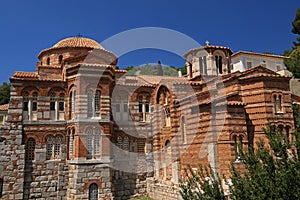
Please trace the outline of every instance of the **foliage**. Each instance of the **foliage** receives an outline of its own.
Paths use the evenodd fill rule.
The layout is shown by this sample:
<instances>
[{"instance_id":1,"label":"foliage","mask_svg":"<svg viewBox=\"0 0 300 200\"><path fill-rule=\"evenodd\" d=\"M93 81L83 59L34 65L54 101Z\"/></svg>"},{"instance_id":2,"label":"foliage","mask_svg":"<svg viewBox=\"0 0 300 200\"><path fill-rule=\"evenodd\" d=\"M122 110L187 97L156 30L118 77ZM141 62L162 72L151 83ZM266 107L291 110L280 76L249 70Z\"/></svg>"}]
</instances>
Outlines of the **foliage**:
<instances>
[{"instance_id":1,"label":"foliage","mask_svg":"<svg viewBox=\"0 0 300 200\"><path fill-rule=\"evenodd\" d=\"M155 75L153 76L159 75L177 77L178 75L178 69L172 66L163 66L159 63L155 65L147 64L146 64L142 66L135 66L137 67L131 66L130 66L124 69L127 70L126 76L127 75L131 76L138 75Z\"/></svg>"},{"instance_id":2,"label":"foliage","mask_svg":"<svg viewBox=\"0 0 300 200\"><path fill-rule=\"evenodd\" d=\"M291 71L296 78L300 78L300 37L297 37L297 42L293 42L294 45L293 50L285 50L283 54L284 56L288 56L290 57L289 59L285 59L284 63L287 67L289 71ZM292 31L295 34L300 35L300 7L296 12L294 21L292 23L293 28Z\"/></svg>"},{"instance_id":3,"label":"foliage","mask_svg":"<svg viewBox=\"0 0 300 200\"><path fill-rule=\"evenodd\" d=\"M261 140L257 142L257 149L243 154L245 170L243 173L235 168L234 163L232 166L232 174L231 179L232 183L230 185L231 199L247 199L251 200L276 199L300 199L300 164L297 153L299 148L297 144L299 140L298 133L294 133L296 141L290 140L291 137L287 137L285 132L274 126L269 126L263 130L268 138L269 144L267 145Z\"/></svg>"},{"instance_id":4,"label":"foliage","mask_svg":"<svg viewBox=\"0 0 300 200\"><path fill-rule=\"evenodd\" d=\"M3 82L3 83L0 87L0 105L8 103L10 98L10 84L9 84L5 82Z\"/></svg>"},{"instance_id":5,"label":"foliage","mask_svg":"<svg viewBox=\"0 0 300 200\"><path fill-rule=\"evenodd\" d=\"M184 200L198 199L201 200L216 200L214 199L222 200L226 200L225 196L224 191L221 185L221 181L218 175L214 173L214 171L210 168L204 167L200 164L196 173L194 171L189 164L188 167L185 171L185 177L187 178L186 182L181 180L180 189L181 187L180 193L183 199Z\"/></svg>"},{"instance_id":6,"label":"foliage","mask_svg":"<svg viewBox=\"0 0 300 200\"><path fill-rule=\"evenodd\" d=\"M234 200L246 199L249 200L257 200L274 199L278 200L293 199L300 199L300 164L298 152L300 152L300 140L299 133L295 132L289 136L278 127L269 125L263 130L268 140L268 145L262 139L257 142L257 148L251 149L247 152L242 152L241 157L244 159L239 163L232 163L230 181L224 177L226 183L229 187L230 194L230 198ZM200 170L196 173L189 167L185 172L186 181L180 183L180 192L184 200L193 199L225 199L219 176L215 175L211 169L204 168L204 170L200 164ZM300 113L300 106L298 105L293 107L295 113L296 111L296 127L300 128L300 123L299 119ZM244 166L242 171L236 167L237 164Z\"/></svg>"},{"instance_id":7,"label":"foliage","mask_svg":"<svg viewBox=\"0 0 300 200\"><path fill-rule=\"evenodd\" d=\"M292 31L295 35L296 34L300 35L300 8L298 8L296 12L294 21L292 23L293 28ZM296 46L299 46L300 44L300 37L297 38L298 43L294 42L295 47Z\"/></svg>"},{"instance_id":8,"label":"foliage","mask_svg":"<svg viewBox=\"0 0 300 200\"><path fill-rule=\"evenodd\" d=\"M300 78L300 46L296 46L291 52L285 51L286 54L289 53L287 56L291 57L289 58L284 60L284 63L287 67L289 71L291 71L296 78Z\"/></svg>"},{"instance_id":9,"label":"foliage","mask_svg":"<svg viewBox=\"0 0 300 200\"><path fill-rule=\"evenodd\" d=\"M298 104L293 104L292 106L294 118L295 129L296 129L299 134L300 132L300 105Z\"/></svg>"}]
</instances>

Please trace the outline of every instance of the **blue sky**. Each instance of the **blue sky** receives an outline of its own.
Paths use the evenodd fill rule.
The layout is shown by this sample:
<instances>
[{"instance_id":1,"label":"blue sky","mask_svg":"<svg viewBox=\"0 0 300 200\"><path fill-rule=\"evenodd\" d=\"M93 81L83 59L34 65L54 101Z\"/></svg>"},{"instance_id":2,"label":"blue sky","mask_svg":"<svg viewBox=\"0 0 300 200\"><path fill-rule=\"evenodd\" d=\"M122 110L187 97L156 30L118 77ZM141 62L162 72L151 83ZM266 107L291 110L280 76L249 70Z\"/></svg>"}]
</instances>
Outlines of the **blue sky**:
<instances>
[{"instance_id":1,"label":"blue sky","mask_svg":"<svg viewBox=\"0 0 300 200\"><path fill-rule=\"evenodd\" d=\"M1 1L0 8L0 54L1 64L0 82L7 81L14 71L35 71L35 65L39 51L50 47L63 38L80 34L86 37L92 38L100 42L114 35L127 30L143 27L159 27L171 29L187 35L203 45L206 39L213 45L221 45L230 47L235 52L241 50L260 52L273 52L280 55L285 49L290 49L296 37L291 31L291 23L294 18L296 10L300 5L300 1L296 0L287 1L281 0L256 0L246 1L230 0L226 1L222 0L209 1L193 0L176 1L166 0L112 0L108 1L50 0L37 1L29 0L24 1L14 0ZM156 63L159 59L165 65L183 66L185 61L182 57L166 51L144 49L125 54L119 58L119 67L123 68L130 65L140 65L146 63Z\"/></svg>"}]
</instances>

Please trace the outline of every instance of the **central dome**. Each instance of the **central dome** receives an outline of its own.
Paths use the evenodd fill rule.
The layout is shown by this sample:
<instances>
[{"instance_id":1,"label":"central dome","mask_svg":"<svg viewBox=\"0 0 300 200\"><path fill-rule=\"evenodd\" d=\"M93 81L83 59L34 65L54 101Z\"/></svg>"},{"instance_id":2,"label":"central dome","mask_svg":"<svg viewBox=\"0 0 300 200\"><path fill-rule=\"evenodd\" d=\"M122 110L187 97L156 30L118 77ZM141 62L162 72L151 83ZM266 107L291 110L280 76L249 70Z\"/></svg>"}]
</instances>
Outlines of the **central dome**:
<instances>
[{"instance_id":1,"label":"central dome","mask_svg":"<svg viewBox=\"0 0 300 200\"><path fill-rule=\"evenodd\" d=\"M66 38L62 40L55 44L52 48L56 48L73 47L85 47L89 48L104 49L99 43L94 40L88 38L78 37L69 37L71 38Z\"/></svg>"}]
</instances>

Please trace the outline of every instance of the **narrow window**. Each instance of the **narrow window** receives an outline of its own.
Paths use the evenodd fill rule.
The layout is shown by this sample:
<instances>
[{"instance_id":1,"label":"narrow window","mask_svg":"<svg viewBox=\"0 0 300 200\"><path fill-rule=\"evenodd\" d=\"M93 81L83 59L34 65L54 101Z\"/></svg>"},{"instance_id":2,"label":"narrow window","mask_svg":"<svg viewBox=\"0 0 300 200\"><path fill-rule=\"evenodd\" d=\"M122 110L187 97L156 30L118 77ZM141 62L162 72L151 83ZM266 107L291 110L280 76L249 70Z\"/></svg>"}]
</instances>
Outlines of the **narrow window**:
<instances>
[{"instance_id":1,"label":"narrow window","mask_svg":"<svg viewBox=\"0 0 300 200\"><path fill-rule=\"evenodd\" d=\"M50 135L47 139L47 147L46 151L47 149L47 155L46 153L47 159L51 159L53 151L53 139Z\"/></svg>"},{"instance_id":2,"label":"narrow window","mask_svg":"<svg viewBox=\"0 0 300 200\"><path fill-rule=\"evenodd\" d=\"M186 129L186 125L185 118L186 117L182 116L181 121L182 136L183 143L186 144L187 142Z\"/></svg>"},{"instance_id":3,"label":"narrow window","mask_svg":"<svg viewBox=\"0 0 300 200\"><path fill-rule=\"evenodd\" d=\"M55 111L55 94L52 92L50 95L50 111Z\"/></svg>"},{"instance_id":4,"label":"narrow window","mask_svg":"<svg viewBox=\"0 0 300 200\"><path fill-rule=\"evenodd\" d=\"M29 138L26 143L26 150L25 148L26 156L25 154L26 160L34 160L35 146L35 140L33 138Z\"/></svg>"},{"instance_id":5,"label":"narrow window","mask_svg":"<svg viewBox=\"0 0 300 200\"><path fill-rule=\"evenodd\" d=\"M91 159L92 158L93 144L93 133L91 128L90 127L87 131L87 159Z\"/></svg>"},{"instance_id":6,"label":"narrow window","mask_svg":"<svg viewBox=\"0 0 300 200\"><path fill-rule=\"evenodd\" d=\"M101 94L99 90L98 90L95 92L94 105L95 116L98 117L100 116L100 100Z\"/></svg>"},{"instance_id":7,"label":"narrow window","mask_svg":"<svg viewBox=\"0 0 300 200\"><path fill-rule=\"evenodd\" d=\"M32 111L37 111L37 96L38 96L37 92L34 92L33 95L32 109Z\"/></svg>"},{"instance_id":8,"label":"narrow window","mask_svg":"<svg viewBox=\"0 0 300 200\"><path fill-rule=\"evenodd\" d=\"M61 137L59 136L56 137L55 146L54 157L60 157L61 145Z\"/></svg>"},{"instance_id":9,"label":"narrow window","mask_svg":"<svg viewBox=\"0 0 300 200\"><path fill-rule=\"evenodd\" d=\"M76 91L74 91L70 93L71 101L71 118L74 118L75 116L76 104L75 100L76 102Z\"/></svg>"},{"instance_id":10,"label":"narrow window","mask_svg":"<svg viewBox=\"0 0 300 200\"><path fill-rule=\"evenodd\" d=\"M63 59L63 56L61 54L59 57L59 64L61 64Z\"/></svg>"},{"instance_id":11,"label":"narrow window","mask_svg":"<svg viewBox=\"0 0 300 200\"><path fill-rule=\"evenodd\" d=\"M126 135L126 137L124 137L123 148L125 151L129 151L129 139Z\"/></svg>"},{"instance_id":12,"label":"narrow window","mask_svg":"<svg viewBox=\"0 0 300 200\"><path fill-rule=\"evenodd\" d=\"M121 136L118 136L117 140L117 144L120 149L123 149L123 140Z\"/></svg>"},{"instance_id":13,"label":"narrow window","mask_svg":"<svg viewBox=\"0 0 300 200\"><path fill-rule=\"evenodd\" d=\"M252 66L252 62L251 61L247 61L246 64L247 69L251 68Z\"/></svg>"},{"instance_id":14,"label":"narrow window","mask_svg":"<svg viewBox=\"0 0 300 200\"><path fill-rule=\"evenodd\" d=\"M99 156L100 154L100 140L101 132L100 128L97 128L95 132L94 143L94 150L95 156Z\"/></svg>"},{"instance_id":15,"label":"narrow window","mask_svg":"<svg viewBox=\"0 0 300 200\"><path fill-rule=\"evenodd\" d=\"M50 58L48 56L47 61L47 65L50 65Z\"/></svg>"},{"instance_id":16,"label":"narrow window","mask_svg":"<svg viewBox=\"0 0 300 200\"><path fill-rule=\"evenodd\" d=\"M165 124L166 126L170 126L171 125L170 120L170 109L169 108L165 108Z\"/></svg>"},{"instance_id":17,"label":"narrow window","mask_svg":"<svg viewBox=\"0 0 300 200\"><path fill-rule=\"evenodd\" d=\"M281 112L282 112L282 97L280 94L278 97L278 111Z\"/></svg>"},{"instance_id":18,"label":"narrow window","mask_svg":"<svg viewBox=\"0 0 300 200\"><path fill-rule=\"evenodd\" d=\"M89 188L89 200L98 200L98 185L94 183L90 185Z\"/></svg>"},{"instance_id":19,"label":"narrow window","mask_svg":"<svg viewBox=\"0 0 300 200\"><path fill-rule=\"evenodd\" d=\"M241 159L242 147L243 140L243 136L241 135L237 136L239 135L235 135L233 136L234 144L235 157L236 161L237 161Z\"/></svg>"},{"instance_id":20,"label":"narrow window","mask_svg":"<svg viewBox=\"0 0 300 200\"><path fill-rule=\"evenodd\" d=\"M87 96L88 99L86 100L88 100L87 105L87 115L88 117L92 117L93 115L93 91L91 90L89 90Z\"/></svg>"},{"instance_id":21,"label":"narrow window","mask_svg":"<svg viewBox=\"0 0 300 200\"><path fill-rule=\"evenodd\" d=\"M116 104L116 112L120 112L120 104Z\"/></svg>"},{"instance_id":22,"label":"narrow window","mask_svg":"<svg viewBox=\"0 0 300 200\"><path fill-rule=\"evenodd\" d=\"M3 189L3 182L4 182L2 177L1 179L0 177L0 197L2 197Z\"/></svg>"},{"instance_id":23,"label":"narrow window","mask_svg":"<svg viewBox=\"0 0 300 200\"><path fill-rule=\"evenodd\" d=\"M65 95L62 93L61 92L59 99L59 111L64 111L64 107Z\"/></svg>"},{"instance_id":24,"label":"narrow window","mask_svg":"<svg viewBox=\"0 0 300 200\"><path fill-rule=\"evenodd\" d=\"M73 155L74 151L74 139L75 129L71 129L73 130L70 130L69 141L69 154L72 155Z\"/></svg>"},{"instance_id":25,"label":"narrow window","mask_svg":"<svg viewBox=\"0 0 300 200\"><path fill-rule=\"evenodd\" d=\"M29 99L28 96L29 96L28 92L24 92L23 97L23 111L28 111L28 103Z\"/></svg>"}]
</instances>

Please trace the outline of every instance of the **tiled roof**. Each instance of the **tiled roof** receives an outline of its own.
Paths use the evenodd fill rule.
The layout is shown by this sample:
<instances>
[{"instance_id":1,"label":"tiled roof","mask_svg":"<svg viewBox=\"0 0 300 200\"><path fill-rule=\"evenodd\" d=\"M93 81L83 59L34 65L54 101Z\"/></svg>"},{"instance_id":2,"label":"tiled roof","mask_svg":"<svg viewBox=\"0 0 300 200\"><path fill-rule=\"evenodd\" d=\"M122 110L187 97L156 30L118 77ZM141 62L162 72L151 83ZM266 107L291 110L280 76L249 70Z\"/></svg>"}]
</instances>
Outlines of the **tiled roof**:
<instances>
[{"instance_id":1,"label":"tiled roof","mask_svg":"<svg viewBox=\"0 0 300 200\"><path fill-rule=\"evenodd\" d=\"M192 49L185 53L184 54L183 56L185 57L190 53L194 51L200 50L202 49L206 49L204 50L209 49L218 49L229 50L232 54L232 50L228 47L220 46L209 45L205 45L207 46L203 46L196 48Z\"/></svg>"},{"instance_id":2,"label":"tiled roof","mask_svg":"<svg viewBox=\"0 0 300 200\"><path fill-rule=\"evenodd\" d=\"M99 43L94 40L88 38L80 37L69 37L71 38L66 38L62 40L55 44L52 48L72 47L84 47L100 49L104 49Z\"/></svg>"},{"instance_id":3,"label":"tiled roof","mask_svg":"<svg viewBox=\"0 0 300 200\"><path fill-rule=\"evenodd\" d=\"M2 104L4 105L0 105L0 111L7 111L8 109L9 104Z\"/></svg>"},{"instance_id":4,"label":"tiled roof","mask_svg":"<svg viewBox=\"0 0 300 200\"><path fill-rule=\"evenodd\" d=\"M38 78L38 74L35 72L14 72L14 76L13 74L14 77L23 78Z\"/></svg>"},{"instance_id":5,"label":"tiled roof","mask_svg":"<svg viewBox=\"0 0 300 200\"><path fill-rule=\"evenodd\" d=\"M289 57L277 55L267 54L263 53L259 53L244 51L240 51L236 53L234 53L231 57L239 56L237 55L244 54L258 56L271 57L276 58L280 58L285 59L289 58Z\"/></svg>"}]
</instances>

